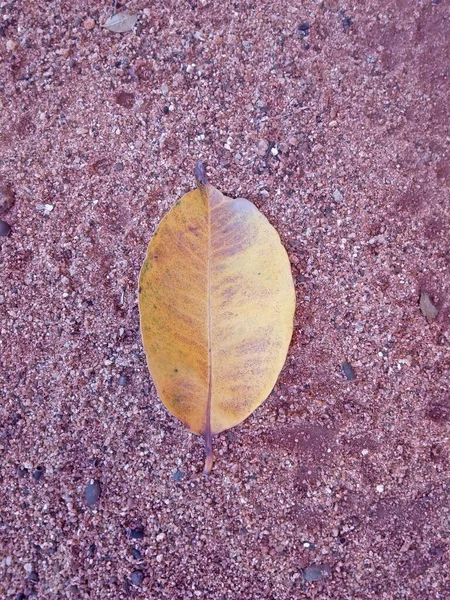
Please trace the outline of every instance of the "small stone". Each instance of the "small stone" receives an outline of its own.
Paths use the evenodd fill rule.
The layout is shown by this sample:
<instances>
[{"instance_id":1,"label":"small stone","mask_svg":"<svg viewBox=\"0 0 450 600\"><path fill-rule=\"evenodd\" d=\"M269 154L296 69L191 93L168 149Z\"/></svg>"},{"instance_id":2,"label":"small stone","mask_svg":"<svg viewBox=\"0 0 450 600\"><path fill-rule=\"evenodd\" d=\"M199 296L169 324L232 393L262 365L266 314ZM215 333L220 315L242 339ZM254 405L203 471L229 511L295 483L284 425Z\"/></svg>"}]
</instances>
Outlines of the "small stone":
<instances>
[{"instance_id":1,"label":"small stone","mask_svg":"<svg viewBox=\"0 0 450 600\"><path fill-rule=\"evenodd\" d=\"M163 112L166 116L168 114L170 110L169 107L170 106L164 106L163 108Z\"/></svg>"},{"instance_id":2,"label":"small stone","mask_svg":"<svg viewBox=\"0 0 450 600\"><path fill-rule=\"evenodd\" d=\"M376 492L380 494L384 492L384 485L382 484L378 484L376 487Z\"/></svg>"},{"instance_id":3,"label":"small stone","mask_svg":"<svg viewBox=\"0 0 450 600\"><path fill-rule=\"evenodd\" d=\"M314 582L322 580L323 578L331 573L331 568L327 565L310 565L303 570L303 575L306 581Z\"/></svg>"},{"instance_id":4,"label":"small stone","mask_svg":"<svg viewBox=\"0 0 450 600\"><path fill-rule=\"evenodd\" d=\"M4 237L9 235L11 231L11 228L9 224L4 221L0 220L0 236L4 236Z\"/></svg>"},{"instance_id":5,"label":"small stone","mask_svg":"<svg viewBox=\"0 0 450 600\"><path fill-rule=\"evenodd\" d=\"M173 478L176 481L181 481L184 477L184 473L181 471L178 470L174 473Z\"/></svg>"},{"instance_id":6,"label":"small stone","mask_svg":"<svg viewBox=\"0 0 450 600\"><path fill-rule=\"evenodd\" d=\"M438 315L438 310L431 300L429 295L425 292L421 292L419 305L422 313L426 318L429 322L435 319Z\"/></svg>"},{"instance_id":7,"label":"small stone","mask_svg":"<svg viewBox=\"0 0 450 600\"><path fill-rule=\"evenodd\" d=\"M87 30L91 30L95 27L95 23L94 19L90 18L87 18L83 23L83 28Z\"/></svg>"},{"instance_id":8,"label":"small stone","mask_svg":"<svg viewBox=\"0 0 450 600\"><path fill-rule=\"evenodd\" d=\"M162 533L159 533L156 537L156 541L159 542L163 541L165 538L165 534L161 532Z\"/></svg>"},{"instance_id":9,"label":"small stone","mask_svg":"<svg viewBox=\"0 0 450 600\"><path fill-rule=\"evenodd\" d=\"M28 580L34 583L38 582L39 580L39 578L37 572L33 571L28 575Z\"/></svg>"},{"instance_id":10,"label":"small stone","mask_svg":"<svg viewBox=\"0 0 450 600\"><path fill-rule=\"evenodd\" d=\"M351 364L345 361L342 365L342 369L345 376L348 380L354 380L356 376L353 368Z\"/></svg>"},{"instance_id":11,"label":"small stone","mask_svg":"<svg viewBox=\"0 0 450 600\"><path fill-rule=\"evenodd\" d=\"M33 567L31 563L25 563L24 566L25 571L29 574L30 573L33 571Z\"/></svg>"},{"instance_id":12,"label":"small stone","mask_svg":"<svg viewBox=\"0 0 450 600\"><path fill-rule=\"evenodd\" d=\"M344 199L344 197L342 193L339 189L335 189L333 193L333 198L336 203L342 203Z\"/></svg>"},{"instance_id":13,"label":"small stone","mask_svg":"<svg viewBox=\"0 0 450 600\"><path fill-rule=\"evenodd\" d=\"M123 387L127 386L129 382L129 381L127 376L120 376L119 381L119 385Z\"/></svg>"},{"instance_id":14,"label":"small stone","mask_svg":"<svg viewBox=\"0 0 450 600\"><path fill-rule=\"evenodd\" d=\"M96 549L96 545L95 543L91 543L88 549L88 555L89 557L93 557L95 555Z\"/></svg>"},{"instance_id":15,"label":"small stone","mask_svg":"<svg viewBox=\"0 0 450 600\"><path fill-rule=\"evenodd\" d=\"M159 563L161 563L163 559L163 554L160 554L156 556L156 561Z\"/></svg>"},{"instance_id":16,"label":"small stone","mask_svg":"<svg viewBox=\"0 0 450 600\"><path fill-rule=\"evenodd\" d=\"M7 567L11 566L12 562L12 557L13 556L9 555L5 558L5 563Z\"/></svg>"},{"instance_id":17,"label":"small stone","mask_svg":"<svg viewBox=\"0 0 450 600\"><path fill-rule=\"evenodd\" d=\"M329 122L329 127L332 128L336 128L338 126L338 122L335 120L333 120Z\"/></svg>"},{"instance_id":18,"label":"small stone","mask_svg":"<svg viewBox=\"0 0 450 600\"><path fill-rule=\"evenodd\" d=\"M143 583L144 575L142 571L138 570L132 572L131 576L131 580L132 584L137 586Z\"/></svg>"},{"instance_id":19,"label":"small stone","mask_svg":"<svg viewBox=\"0 0 450 600\"><path fill-rule=\"evenodd\" d=\"M310 27L310 23L306 21L302 23L297 27L296 32L299 34L308 35L309 33Z\"/></svg>"},{"instance_id":20,"label":"small stone","mask_svg":"<svg viewBox=\"0 0 450 600\"><path fill-rule=\"evenodd\" d=\"M123 164L121 163L116 163L114 169L115 167L115 170L119 172L123 170Z\"/></svg>"},{"instance_id":21,"label":"small stone","mask_svg":"<svg viewBox=\"0 0 450 600\"><path fill-rule=\"evenodd\" d=\"M7 50L12 52L13 51L17 48L17 42L11 39L8 39L6 43L6 46Z\"/></svg>"},{"instance_id":22,"label":"small stone","mask_svg":"<svg viewBox=\"0 0 450 600\"><path fill-rule=\"evenodd\" d=\"M33 478L37 481L39 481L43 474L44 470L45 469L41 466L37 466L33 473Z\"/></svg>"},{"instance_id":23,"label":"small stone","mask_svg":"<svg viewBox=\"0 0 450 600\"><path fill-rule=\"evenodd\" d=\"M145 535L145 530L143 526L138 526L130 530L130 538L135 539L143 539Z\"/></svg>"},{"instance_id":24,"label":"small stone","mask_svg":"<svg viewBox=\"0 0 450 600\"><path fill-rule=\"evenodd\" d=\"M263 157L266 153L269 147L269 142L265 139L259 139L256 145L256 150L258 155Z\"/></svg>"},{"instance_id":25,"label":"small stone","mask_svg":"<svg viewBox=\"0 0 450 600\"><path fill-rule=\"evenodd\" d=\"M0 182L0 212L4 213L10 210L13 206L15 202L15 196L13 191L10 186Z\"/></svg>"},{"instance_id":26,"label":"small stone","mask_svg":"<svg viewBox=\"0 0 450 600\"><path fill-rule=\"evenodd\" d=\"M134 559L139 560L142 558L142 554L141 553L137 548L133 548L131 551L131 553Z\"/></svg>"},{"instance_id":27,"label":"small stone","mask_svg":"<svg viewBox=\"0 0 450 600\"><path fill-rule=\"evenodd\" d=\"M169 92L169 88L168 88L167 84L162 84L161 88L161 92L164 96L165 95Z\"/></svg>"},{"instance_id":28,"label":"small stone","mask_svg":"<svg viewBox=\"0 0 450 600\"><path fill-rule=\"evenodd\" d=\"M101 493L101 486L99 480L93 480L86 486L85 495L86 501L89 506L93 506L99 501Z\"/></svg>"}]
</instances>

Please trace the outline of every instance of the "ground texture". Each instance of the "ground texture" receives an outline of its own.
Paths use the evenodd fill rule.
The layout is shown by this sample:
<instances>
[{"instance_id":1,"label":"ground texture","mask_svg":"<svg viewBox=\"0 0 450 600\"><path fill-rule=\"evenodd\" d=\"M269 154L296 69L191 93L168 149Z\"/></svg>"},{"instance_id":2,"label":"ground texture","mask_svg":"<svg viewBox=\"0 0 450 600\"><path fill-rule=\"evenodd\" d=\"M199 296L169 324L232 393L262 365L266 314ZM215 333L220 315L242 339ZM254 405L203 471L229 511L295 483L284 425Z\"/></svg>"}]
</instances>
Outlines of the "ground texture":
<instances>
[{"instance_id":1,"label":"ground texture","mask_svg":"<svg viewBox=\"0 0 450 600\"><path fill-rule=\"evenodd\" d=\"M0 211L10 235L0 237L0 454L0 598L117 598L242 600L335 599L446 599L450 597L449 354L449 61L449 6L445 0L302 1L287 2L138 1L116 6L139 11L140 17L132 32L118 34L101 27L113 11L106 1L0 2ZM193 169L198 157L207 162L211 182L228 195L251 199L278 230L291 258L297 296L295 331L286 365L270 398L243 424L215 439L216 465L209 479L202 475L204 444L167 413L155 394L141 346L137 305L137 277L149 240L163 214L194 184ZM420 311L420 293L425 293L436 310Z\"/></svg>"}]
</instances>

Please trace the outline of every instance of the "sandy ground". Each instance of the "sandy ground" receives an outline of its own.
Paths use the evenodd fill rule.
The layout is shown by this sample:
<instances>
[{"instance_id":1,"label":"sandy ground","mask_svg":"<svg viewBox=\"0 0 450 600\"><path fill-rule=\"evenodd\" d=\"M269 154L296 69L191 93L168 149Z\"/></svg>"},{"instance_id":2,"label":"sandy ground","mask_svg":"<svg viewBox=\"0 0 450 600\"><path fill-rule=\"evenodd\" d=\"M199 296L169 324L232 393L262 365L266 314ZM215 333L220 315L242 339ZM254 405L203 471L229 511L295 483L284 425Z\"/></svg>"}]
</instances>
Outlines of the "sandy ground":
<instances>
[{"instance_id":1,"label":"sandy ground","mask_svg":"<svg viewBox=\"0 0 450 600\"><path fill-rule=\"evenodd\" d=\"M446 599L450 598L449 339L449 6L446 0L256 2L168 1L118 3L141 13L134 31L116 35L101 27L113 9L104 1L0 1L0 217L12 230L0 239L0 452L0 597L9 599L116 598L241 600L336 599ZM204 444L167 413L155 395L141 346L137 305L137 277L151 234L171 205L194 185L193 167L199 157L208 163L210 180L226 194L251 199L279 231L291 259L297 294L296 329L286 364L272 395L244 424L215 438L217 462L210 478L202 476ZM427 320L418 305L423 291L439 313Z\"/></svg>"}]
</instances>

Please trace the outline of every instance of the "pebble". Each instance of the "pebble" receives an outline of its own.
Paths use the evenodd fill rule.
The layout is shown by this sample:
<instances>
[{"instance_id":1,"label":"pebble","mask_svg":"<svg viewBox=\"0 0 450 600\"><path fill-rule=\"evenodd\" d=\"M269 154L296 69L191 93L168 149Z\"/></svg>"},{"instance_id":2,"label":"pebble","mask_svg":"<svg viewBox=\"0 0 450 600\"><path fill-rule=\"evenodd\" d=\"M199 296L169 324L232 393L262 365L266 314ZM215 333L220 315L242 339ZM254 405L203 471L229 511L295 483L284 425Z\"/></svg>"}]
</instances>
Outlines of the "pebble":
<instances>
[{"instance_id":1,"label":"pebble","mask_svg":"<svg viewBox=\"0 0 450 600\"><path fill-rule=\"evenodd\" d=\"M425 316L428 321L434 320L438 315L438 310L435 306L431 300L429 295L423 291L420 296L420 300L419 304L421 312Z\"/></svg>"},{"instance_id":2,"label":"pebble","mask_svg":"<svg viewBox=\"0 0 450 600\"><path fill-rule=\"evenodd\" d=\"M333 193L333 199L334 199L336 203L342 203L344 199L344 197L342 193L339 189L335 189Z\"/></svg>"},{"instance_id":3,"label":"pebble","mask_svg":"<svg viewBox=\"0 0 450 600\"><path fill-rule=\"evenodd\" d=\"M327 565L313 565L306 567L303 571L304 580L312 582L323 580L322 579L326 576L330 574L330 567Z\"/></svg>"},{"instance_id":4,"label":"pebble","mask_svg":"<svg viewBox=\"0 0 450 600\"><path fill-rule=\"evenodd\" d=\"M115 166L115 170L118 171L122 171L123 169L123 164L121 163L116 163Z\"/></svg>"},{"instance_id":5,"label":"pebble","mask_svg":"<svg viewBox=\"0 0 450 600\"><path fill-rule=\"evenodd\" d=\"M142 558L142 554L141 553L137 548L133 548L131 551L131 553L134 559L139 560Z\"/></svg>"},{"instance_id":6,"label":"pebble","mask_svg":"<svg viewBox=\"0 0 450 600\"><path fill-rule=\"evenodd\" d=\"M6 212L11 209L15 202L15 197L14 193L11 188L11 187L1 182L0 187L0 212Z\"/></svg>"},{"instance_id":7,"label":"pebble","mask_svg":"<svg viewBox=\"0 0 450 600\"><path fill-rule=\"evenodd\" d=\"M269 147L269 142L265 139L259 139L256 145L256 150L258 155L263 157L266 153Z\"/></svg>"},{"instance_id":8,"label":"pebble","mask_svg":"<svg viewBox=\"0 0 450 600\"><path fill-rule=\"evenodd\" d=\"M144 576L143 572L139 570L135 570L137 571L133 571L130 578L133 585L139 585L143 582Z\"/></svg>"},{"instance_id":9,"label":"pebble","mask_svg":"<svg viewBox=\"0 0 450 600\"><path fill-rule=\"evenodd\" d=\"M130 537L133 539L143 539L145 535L145 530L143 526L138 526L130 530Z\"/></svg>"},{"instance_id":10,"label":"pebble","mask_svg":"<svg viewBox=\"0 0 450 600\"><path fill-rule=\"evenodd\" d=\"M160 542L164 540L165 538L165 534L163 533L159 533L156 537L157 542Z\"/></svg>"},{"instance_id":11,"label":"pebble","mask_svg":"<svg viewBox=\"0 0 450 600\"><path fill-rule=\"evenodd\" d=\"M91 30L95 27L95 23L94 19L90 18L87 18L83 23L83 28L87 30Z\"/></svg>"},{"instance_id":12,"label":"pebble","mask_svg":"<svg viewBox=\"0 0 450 600\"><path fill-rule=\"evenodd\" d=\"M348 380L354 380L356 376L353 368L351 364L345 361L342 365L342 369L345 376Z\"/></svg>"},{"instance_id":13,"label":"pebble","mask_svg":"<svg viewBox=\"0 0 450 600\"><path fill-rule=\"evenodd\" d=\"M35 583L39 581L39 577L37 573L38 572L32 571L28 576L29 581L34 582L36 582Z\"/></svg>"},{"instance_id":14,"label":"pebble","mask_svg":"<svg viewBox=\"0 0 450 600\"><path fill-rule=\"evenodd\" d=\"M101 493L101 486L99 480L93 480L86 486L85 495L86 501L89 506L95 505L99 500Z\"/></svg>"},{"instance_id":15,"label":"pebble","mask_svg":"<svg viewBox=\"0 0 450 600\"><path fill-rule=\"evenodd\" d=\"M39 481L43 474L44 470L45 469L41 466L37 466L33 473L33 478L37 481Z\"/></svg>"},{"instance_id":16,"label":"pebble","mask_svg":"<svg viewBox=\"0 0 450 600\"><path fill-rule=\"evenodd\" d=\"M309 34L310 24L309 22L305 21L298 26L296 31L297 31L298 34L303 33L303 35L307 35Z\"/></svg>"},{"instance_id":17,"label":"pebble","mask_svg":"<svg viewBox=\"0 0 450 600\"><path fill-rule=\"evenodd\" d=\"M181 471L178 470L174 473L173 478L176 481L181 481L184 477L184 473Z\"/></svg>"},{"instance_id":18,"label":"pebble","mask_svg":"<svg viewBox=\"0 0 450 600\"><path fill-rule=\"evenodd\" d=\"M9 224L4 221L0 220L0 236L7 236L10 234L11 230L11 228Z\"/></svg>"},{"instance_id":19,"label":"pebble","mask_svg":"<svg viewBox=\"0 0 450 600\"><path fill-rule=\"evenodd\" d=\"M164 106L163 108L163 112L166 116L169 112L169 108L168 106Z\"/></svg>"},{"instance_id":20,"label":"pebble","mask_svg":"<svg viewBox=\"0 0 450 600\"><path fill-rule=\"evenodd\" d=\"M128 377L126 376L120 376L119 379L119 385L123 387L127 386L129 382Z\"/></svg>"}]
</instances>

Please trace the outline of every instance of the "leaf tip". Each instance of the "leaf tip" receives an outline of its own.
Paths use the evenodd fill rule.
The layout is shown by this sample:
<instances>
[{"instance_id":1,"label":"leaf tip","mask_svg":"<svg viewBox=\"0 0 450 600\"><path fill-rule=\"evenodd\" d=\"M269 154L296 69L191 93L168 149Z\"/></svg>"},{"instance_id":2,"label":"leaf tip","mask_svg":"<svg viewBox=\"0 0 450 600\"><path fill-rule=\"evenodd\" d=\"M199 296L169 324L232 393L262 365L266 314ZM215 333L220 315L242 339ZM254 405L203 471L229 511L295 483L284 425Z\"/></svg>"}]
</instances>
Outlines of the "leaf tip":
<instances>
[{"instance_id":1,"label":"leaf tip","mask_svg":"<svg viewBox=\"0 0 450 600\"><path fill-rule=\"evenodd\" d=\"M199 188L205 187L208 183L208 179L206 173L206 165L200 160L198 160L195 167L195 176L197 184Z\"/></svg>"}]
</instances>

